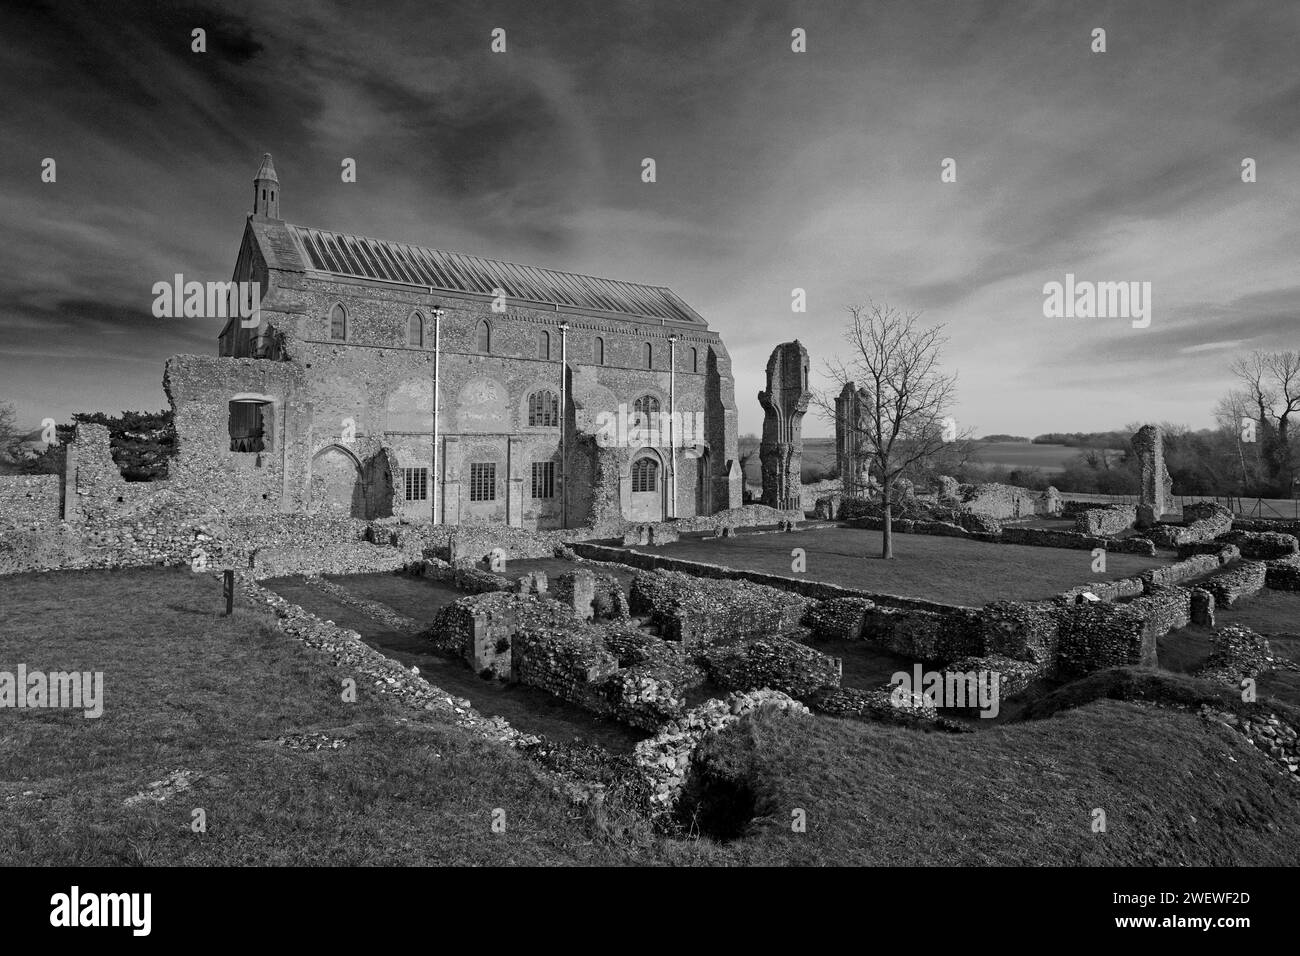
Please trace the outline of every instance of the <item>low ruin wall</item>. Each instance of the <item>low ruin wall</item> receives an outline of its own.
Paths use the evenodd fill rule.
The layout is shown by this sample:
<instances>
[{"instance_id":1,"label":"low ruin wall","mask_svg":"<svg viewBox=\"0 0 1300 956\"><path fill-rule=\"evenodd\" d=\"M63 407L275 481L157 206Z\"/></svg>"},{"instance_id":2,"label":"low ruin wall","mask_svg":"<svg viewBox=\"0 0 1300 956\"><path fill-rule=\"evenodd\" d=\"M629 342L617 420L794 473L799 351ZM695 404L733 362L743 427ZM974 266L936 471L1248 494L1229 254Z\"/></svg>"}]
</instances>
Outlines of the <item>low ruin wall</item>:
<instances>
[{"instance_id":1,"label":"low ruin wall","mask_svg":"<svg viewBox=\"0 0 1300 956\"><path fill-rule=\"evenodd\" d=\"M1137 507L1132 505L1113 505L1103 508L1089 508L1075 514L1075 530L1085 535L1104 536L1118 535L1132 527L1137 520Z\"/></svg>"},{"instance_id":2,"label":"low ruin wall","mask_svg":"<svg viewBox=\"0 0 1300 956\"><path fill-rule=\"evenodd\" d=\"M701 654L702 664L714 683L729 691L750 691L764 689L780 691L796 698L807 698L820 689L838 687L841 679L841 665L837 660L806 645L783 637L775 636L738 642L708 649Z\"/></svg>"},{"instance_id":3,"label":"low ruin wall","mask_svg":"<svg viewBox=\"0 0 1300 956\"><path fill-rule=\"evenodd\" d=\"M1300 552L1300 542L1295 535L1271 531L1254 531L1234 530L1221 536L1216 540L1234 545L1243 557L1254 560L1270 560L1285 557Z\"/></svg>"},{"instance_id":4,"label":"low ruin wall","mask_svg":"<svg viewBox=\"0 0 1300 956\"><path fill-rule=\"evenodd\" d=\"M1264 562L1252 561L1242 561L1218 572L1198 585L1213 594L1217 607L1232 607L1242 599L1254 595L1265 587L1267 578L1267 566Z\"/></svg>"},{"instance_id":5,"label":"low ruin wall","mask_svg":"<svg viewBox=\"0 0 1300 956\"><path fill-rule=\"evenodd\" d=\"M1273 532L1293 535L1300 538L1300 519L1257 519L1235 518L1232 523L1232 530L1239 531Z\"/></svg>"},{"instance_id":6,"label":"low ruin wall","mask_svg":"<svg viewBox=\"0 0 1300 956\"><path fill-rule=\"evenodd\" d=\"M689 648L797 632L809 601L788 591L753 584L743 581L720 581L677 572L657 571L636 574L629 597L631 615L648 617L666 639L679 642Z\"/></svg>"},{"instance_id":7,"label":"low ruin wall","mask_svg":"<svg viewBox=\"0 0 1300 956\"><path fill-rule=\"evenodd\" d=\"M1198 502L1185 505L1183 511L1185 521L1184 525L1159 524L1146 530L1146 534L1159 546L1173 548L1196 542L1208 542L1230 531L1233 526L1233 516L1228 510L1212 502Z\"/></svg>"},{"instance_id":8,"label":"low ruin wall","mask_svg":"<svg viewBox=\"0 0 1300 956\"><path fill-rule=\"evenodd\" d=\"M1266 586L1272 589L1288 591L1300 591L1300 555L1294 555L1289 557L1270 561L1266 563Z\"/></svg>"}]
</instances>

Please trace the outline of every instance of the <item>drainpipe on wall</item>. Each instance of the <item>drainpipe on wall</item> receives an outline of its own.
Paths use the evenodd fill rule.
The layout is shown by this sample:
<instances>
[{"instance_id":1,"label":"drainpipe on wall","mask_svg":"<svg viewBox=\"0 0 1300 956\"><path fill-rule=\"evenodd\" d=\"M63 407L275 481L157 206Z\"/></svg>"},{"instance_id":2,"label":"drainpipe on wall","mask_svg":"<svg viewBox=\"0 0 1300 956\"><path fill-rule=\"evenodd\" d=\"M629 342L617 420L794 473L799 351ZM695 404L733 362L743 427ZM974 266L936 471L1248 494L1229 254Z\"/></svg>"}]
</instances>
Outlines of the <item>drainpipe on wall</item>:
<instances>
[{"instance_id":1,"label":"drainpipe on wall","mask_svg":"<svg viewBox=\"0 0 1300 956\"><path fill-rule=\"evenodd\" d=\"M433 467L431 484L432 506L433 512L432 523L437 525L442 523L440 510L441 496L439 492L442 483L440 471L439 440L439 399L440 377L440 321L445 311L437 308L430 310L435 322L434 337L434 371L432 419L432 445Z\"/></svg>"},{"instance_id":2,"label":"drainpipe on wall","mask_svg":"<svg viewBox=\"0 0 1300 956\"><path fill-rule=\"evenodd\" d=\"M567 459L566 425L567 419L567 332L570 325L566 322L560 322L561 340L560 399L559 416L560 438L560 488L562 513L561 518L561 527L568 528Z\"/></svg>"},{"instance_id":3,"label":"drainpipe on wall","mask_svg":"<svg viewBox=\"0 0 1300 956\"><path fill-rule=\"evenodd\" d=\"M669 415L670 469L670 492L671 496L669 517L677 518L677 444L674 431L675 393L675 348L678 337L672 333L669 337L670 347L670 390Z\"/></svg>"}]
</instances>

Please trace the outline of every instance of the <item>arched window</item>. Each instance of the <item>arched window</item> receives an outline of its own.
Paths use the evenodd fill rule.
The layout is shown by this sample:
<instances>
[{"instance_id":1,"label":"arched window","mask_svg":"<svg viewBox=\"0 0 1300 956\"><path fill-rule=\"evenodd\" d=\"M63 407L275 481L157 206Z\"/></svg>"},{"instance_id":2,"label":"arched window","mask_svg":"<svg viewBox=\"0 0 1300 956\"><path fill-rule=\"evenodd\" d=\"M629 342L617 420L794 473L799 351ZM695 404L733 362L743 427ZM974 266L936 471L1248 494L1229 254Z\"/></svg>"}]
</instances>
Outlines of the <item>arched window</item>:
<instances>
[{"instance_id":1,"label":"arched window","mask_svg":"<svg viewBox=\"0 0 1300 956\"><path fill-rule=\"evenodd\" d=\"M648 342L645 345L645 364L647 369L653 369L653 344Z\"/></svg>"},{"instance_id":2,"label":"arched window","mask_svg":"<svg viewBox=\"0 0 1300 956\"><path fill-rule=\"evenodd\" d=\"M538 358L544 360L550 360L550 344L551 340L549 332L545 330L540 330L538 338Z\"/></svg>"},{"instance_id":3,"label":"arched window","mask_svg":"<svg viewBox=\"0 0 1300 956\"><path fill-rule=\"evenodd\" d=\"M654 492L658 490L658 474L659 464L653 458L643 457L633 463L631 474L632 492Z\"/></svg>"},{"instance_id":4,"label":"arched window","mask_svg":"<svg viewBox=\"0 0 1300 956\"><path fill-rule=\"evenodd\" d=\"M644 395L635 400L633 407L634 413L646 415L659 415L661 406L658 399L652 395Z\"/></svg>"},{"instance_id":5,"label":"arched window","mask_svg":"<svg viewBox=\"0 0 1300 956\"><path fill-rule=\"evenodd\" d=\"M593 359L596 365L605 365L605 345L603 337L597 337L594 339L593 348Z\"/></svg>"},{"instance_id":6,"label":"arched window","mask_svg":"<svg viewBox=\"0 0 1300 956\"><path fill-rule=\"evenodd\" d=\"M411 314L408 325L408 344L417 348L422 348L424 344L424 316L417 311Z\"/></svg>"},{"instance_id":7,"label":"arched window","mask_svg":"<svg viewBox=\"0 0 1300 956\"><path fill-rule=\"evenodd\" d=\"M331 310L330 315L330 338L334 340L342 341L347 339L347 316L344 307L340 304L335 304Z\"/></svg>"},{"instance_id":8,"label":"arched window","mask_svg":"<svg viewBox=\"0 0 1300 956\"><path fill-rule=\"evenodd\" d=\"M691 372L698 372L698 350L693 346L690 350L691 360Z\"/></svg>"},{"instance_id":9,"label":"arched window","mask_svg":"<svg viewBox=\"0 0 1300 956\"><path fill-rule=\"evenodd\" d=\"M548 390L543 390L531 393L528 399L528 426L556 427L559 423L558 400L556 394Z\"/></svg>"},{"instance_id":10,"label":"arched window","mask_svg":"<svg viewBox=\"0 0 1300 956\"><path fill-rule=\"evenodd\" d=\"M491 330L489 324L485 319L478 324L476 331L476 343L475 347L477 352L486 354L491 352Z\"/></svg>"}]
</instances>

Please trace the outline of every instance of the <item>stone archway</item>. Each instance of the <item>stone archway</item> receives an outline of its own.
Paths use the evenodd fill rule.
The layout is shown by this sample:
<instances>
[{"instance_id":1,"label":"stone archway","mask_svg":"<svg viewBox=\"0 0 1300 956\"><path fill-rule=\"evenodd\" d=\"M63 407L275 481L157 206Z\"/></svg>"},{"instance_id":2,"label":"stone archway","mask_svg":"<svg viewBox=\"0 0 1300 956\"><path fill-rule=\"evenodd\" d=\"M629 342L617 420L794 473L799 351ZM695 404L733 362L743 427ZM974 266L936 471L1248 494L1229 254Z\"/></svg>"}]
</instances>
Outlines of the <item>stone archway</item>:
<instances>
[{"instance_id":1,"label":"stone archway","mask_svg":"<svg viewBox=\"0 0 1300 956\"><path fill-rule=\"evenodd\" d=\"M310 482L309 510L315 512L328 512L360 518L366 517L366 503L360 463L352 453L337 445L330 445L318 452L312 459Z\"/></svg>"}]
</instances>

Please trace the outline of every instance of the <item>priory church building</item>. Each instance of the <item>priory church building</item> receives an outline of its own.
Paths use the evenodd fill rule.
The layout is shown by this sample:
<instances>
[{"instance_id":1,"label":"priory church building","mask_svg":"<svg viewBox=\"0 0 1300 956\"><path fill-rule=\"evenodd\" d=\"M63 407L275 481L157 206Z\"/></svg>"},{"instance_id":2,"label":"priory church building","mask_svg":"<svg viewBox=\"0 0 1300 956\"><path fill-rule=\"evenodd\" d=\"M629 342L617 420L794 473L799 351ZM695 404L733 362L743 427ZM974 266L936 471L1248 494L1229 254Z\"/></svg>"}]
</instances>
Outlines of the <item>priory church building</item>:
<instances>
[{"instance_id":1,"label":"priory church building","mask_svg":"<svg viewBox=\"0 0 1300 956\"><path fill-rule=\"evenodd\" d=\"M666 287L564 272L292 224L281 216L281 184L268 153L255 176L253 211L248 215L232 281L257 284L260 315L231 317L219 337L218 357L173 356L163 381L175 410L178 455L171 474L187 483L206 482L215 507L223 511L330 512L362 518L397 517L441 524L503 524L532 529L575 527L616 519L651 521L712 513L742 504L733 380L727 348L702 317ZM663 427L601 430L615 420Z\"/></svg>"}]
</instances>

